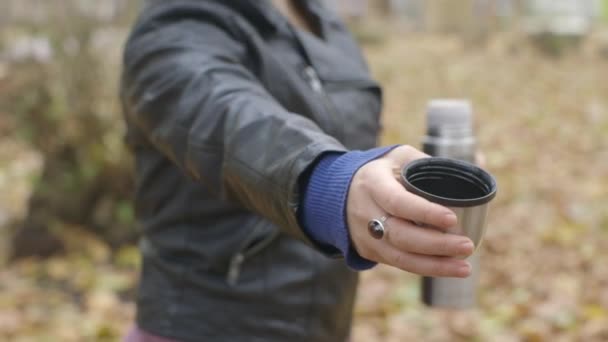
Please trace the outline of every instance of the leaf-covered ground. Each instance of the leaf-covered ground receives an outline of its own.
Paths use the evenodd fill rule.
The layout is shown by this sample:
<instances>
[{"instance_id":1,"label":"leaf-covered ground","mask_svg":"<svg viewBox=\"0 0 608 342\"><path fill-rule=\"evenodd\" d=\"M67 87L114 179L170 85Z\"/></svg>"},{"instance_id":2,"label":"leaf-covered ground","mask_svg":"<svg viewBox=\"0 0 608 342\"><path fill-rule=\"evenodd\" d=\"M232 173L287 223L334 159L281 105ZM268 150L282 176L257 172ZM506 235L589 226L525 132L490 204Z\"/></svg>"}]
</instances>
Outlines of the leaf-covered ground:
<instances>
[{"instance_id":1,"label":"leaf-covered ground","mask_svg":"<svg viewBox=\"0 0 608 342\"><path fill-rule=\"evenodd\" d=\"M384 142L419 145L424 129L424 113L427 100L443 97L470 98L475 106L479 142L487 157L487 166L498 178L500 190L491 210L486 240L482 246L482 270L478 309L467 312L450 312L425 308L419 301L419 277L382 266L363 274L353 335L355 341L608 341L608 143L608 61L599 57L594 46L584 46L583 52L555 59L541 57L522 44L498 42L483 48L466 48L458 39L416 35L394 35L366 47L372 70L385 87ZM26 260L0 269L0 340L19 341L113 341L118 339L131 323L134 311L132 300L137 277L138 257L136 248L124 248L115 254L80 227L63 227L69 230L68 255L44 260ZM22 215L29 188L41 163L35 152L7 136L0 143L0 226L7 227L8 215ZM0 69L0 77L9 71Z\"/></svg>"}]
</instances>

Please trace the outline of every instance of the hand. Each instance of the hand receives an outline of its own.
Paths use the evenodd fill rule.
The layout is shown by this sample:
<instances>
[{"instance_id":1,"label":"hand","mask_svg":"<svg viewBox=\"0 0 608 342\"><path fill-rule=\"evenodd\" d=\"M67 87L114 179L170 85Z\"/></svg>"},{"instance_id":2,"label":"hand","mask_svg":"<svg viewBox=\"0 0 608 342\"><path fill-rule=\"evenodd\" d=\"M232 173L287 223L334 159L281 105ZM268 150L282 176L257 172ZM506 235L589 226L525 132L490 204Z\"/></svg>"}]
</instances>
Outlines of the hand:
<instances>
[{"instance_id":1,"label":"hand","mask_svg":"<svg viewBox=\"0 0 608 342\"><path fill-rule=\"evenodd\" d=\"M486 157L484 153L480 151L478 151L475 156L475 165L476 163L479 167L484 168L487 166L487 162Z\"/></svg>"},{"instance_id":2,"label":"hand","mask_svg":"<svg viewBox=\"0 0 608 342\"><path fill-rule=\"evenodd\" d=\"M473 242L467 237L445 233L441 231L456 226L457 218L451 210L408 192L396 178L394 170L398 170L408 162L429 156L409 146L402 146L393 150L382 158L373 161L365 165L357 171L350 186L347 202L347 220L352 242L358 253L363 257L373 261L390 265L419 275L447 277L466 277L470 275L471 267L469 263L461 258L471 255L474 249ZM384 223L386 230L383 239L374 239L367 230L368 222L372 219L381 217L387 214L391 215ZM420 227L413 222L435 227L434 229Z\"/></svg>"}]
</instances>

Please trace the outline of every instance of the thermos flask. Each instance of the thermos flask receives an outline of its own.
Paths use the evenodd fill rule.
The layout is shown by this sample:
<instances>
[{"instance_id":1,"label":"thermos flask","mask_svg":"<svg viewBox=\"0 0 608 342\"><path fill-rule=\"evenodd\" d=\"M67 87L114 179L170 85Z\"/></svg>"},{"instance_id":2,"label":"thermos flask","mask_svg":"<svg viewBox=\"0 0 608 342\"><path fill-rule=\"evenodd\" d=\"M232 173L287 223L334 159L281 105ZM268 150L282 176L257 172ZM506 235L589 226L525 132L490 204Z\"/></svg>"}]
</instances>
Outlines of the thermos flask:
<instances>
[{"instance_id":1,"label":"thermos flask","mask_svg":"<svg viewBox=\"0 0 608 342\"><path fill-rule=\"evenodd\" d=\"M474 163L476 152L476 140L473 133L473 114L470 102L463 100L434 100L429 103L427 110L427 132L423 142L423 151L432 156L456 159ZM432 307L456 309L466 309L475 307L477 300L477 291L479 275L479 251L477 251L467 259L472 265L472 275L465 279L456 278L422 277L422 299L424 303Z\"/></svg>"}]
</instances>

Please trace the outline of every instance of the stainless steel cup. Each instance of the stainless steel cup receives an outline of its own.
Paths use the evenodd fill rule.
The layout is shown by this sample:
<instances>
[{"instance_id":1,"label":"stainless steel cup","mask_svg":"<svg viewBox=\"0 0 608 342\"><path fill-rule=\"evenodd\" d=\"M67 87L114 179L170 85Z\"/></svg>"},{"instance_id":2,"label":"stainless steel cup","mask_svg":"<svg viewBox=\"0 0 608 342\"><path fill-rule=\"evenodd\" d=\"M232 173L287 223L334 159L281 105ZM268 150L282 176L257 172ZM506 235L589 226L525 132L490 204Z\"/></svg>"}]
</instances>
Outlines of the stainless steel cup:
<instances>
[{"instance_id":1,"label":"stainless steel cup","mask_svg":"<svg viewBox=\"0 0 608 342\"><path fill-rule=\"evenodd\" d=\"M489 203L496 195L497 185L493 176L484 170L470 163L447 158L433 157L417 160L405 166L402 171L402 179L407 190L432 202L448 207L454 211L458 218L458 225L447 231L449 233L467 236L474 242L476 249L480 244L484 234L486 217Z\"/></svg>"},{"instance_id":2,"label":"stainless steel cup","mask_svg":"<svg viewBox=\"0 0 608 342\"><path fill-rule=\"evenodd\" d=\"M448 207L454 211L458 218L458 224L447 232L467 236L474 242L476 248L481 244L485 229L485 224L489 202L496 196L497 186L494 177L482 169L470 163L453 159L434 157L414 161L403 168L401 174L405 186L407 190L428 200ZM472 265L472 274L469 278L463 279L439 277L423 277L422 286L422 299L428 306L458 309L467 309L473 307L476 301L476 291L480 269L478 252L467 259Z\"/></svg>"}]
</instances>

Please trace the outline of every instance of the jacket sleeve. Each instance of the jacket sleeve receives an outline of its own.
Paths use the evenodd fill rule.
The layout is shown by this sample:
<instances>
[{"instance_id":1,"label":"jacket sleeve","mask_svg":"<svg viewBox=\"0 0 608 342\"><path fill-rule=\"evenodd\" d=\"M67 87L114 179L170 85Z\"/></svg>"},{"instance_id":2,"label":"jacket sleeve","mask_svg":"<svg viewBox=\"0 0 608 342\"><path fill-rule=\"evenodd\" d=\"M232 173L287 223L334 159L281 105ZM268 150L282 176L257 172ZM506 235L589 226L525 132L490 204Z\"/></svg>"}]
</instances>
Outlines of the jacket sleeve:
<instances>
[{"instance_id":1,"label":"jacket sleeve","mask_svg":"<svg viewBox=\"0 0 608 342\"><path fill-rule=\"evenodd\" d=\"M208 19L192 9L172 6L156 15L144 14L132 33L125 48L122 93L127 120L144 134L145 138L189 176L204 185L219 198L235 202L271 220L287 233L311 244L299 226L296 210L299 202L298 183L300 178L322 153L346 150L338 141L327 135L312 121L298 114L287 112L266 90L248 66L250 62L246 44L226 27L212 17Z\"/></svg>"}]
</instances>

